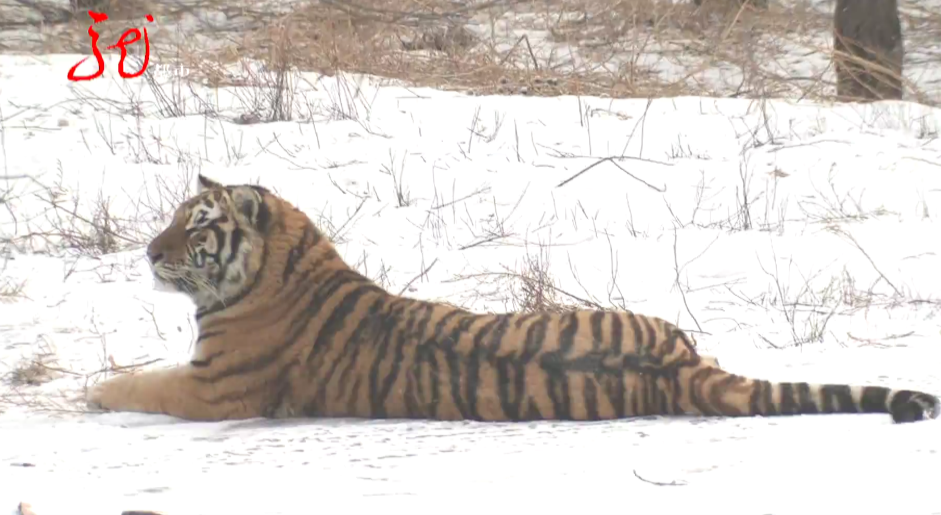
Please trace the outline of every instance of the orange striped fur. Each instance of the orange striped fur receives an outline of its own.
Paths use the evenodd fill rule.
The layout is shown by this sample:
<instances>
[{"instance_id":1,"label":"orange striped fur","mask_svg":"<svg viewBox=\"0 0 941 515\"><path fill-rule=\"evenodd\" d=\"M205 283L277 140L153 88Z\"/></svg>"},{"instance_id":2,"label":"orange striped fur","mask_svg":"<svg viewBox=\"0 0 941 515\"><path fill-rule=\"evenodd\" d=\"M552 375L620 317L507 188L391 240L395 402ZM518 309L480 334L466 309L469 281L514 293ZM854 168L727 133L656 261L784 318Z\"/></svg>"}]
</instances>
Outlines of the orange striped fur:
<instances>
[{"instance_id":1,"label":"orange striped fur","mask_svg":"<svg viewBox=\"0 0 941 515\"><path fill-rule=\"evenodd\" d=\"M199 193L179 207L171 224L146 249L157 280L190 296L197 306L198 340L191 362L173 368L116 376L89 389L88 404L109 410L163 413L191 420L220 420L256 417L332 417L466 419L486 421L557 420L596 420L649 415L762 416L822 413L889 413L897 423L937 417L938 399L926 393L880 387L769 382L735 375L720 368L714 358L697 355L693 340L674 325L658 318L626 312L580 310L566 313L476 314L452 307L390 294L346 264L332 245L304 213L263 188L252 186L221 186L201 176Z\"/></svg>"}]
</instances>

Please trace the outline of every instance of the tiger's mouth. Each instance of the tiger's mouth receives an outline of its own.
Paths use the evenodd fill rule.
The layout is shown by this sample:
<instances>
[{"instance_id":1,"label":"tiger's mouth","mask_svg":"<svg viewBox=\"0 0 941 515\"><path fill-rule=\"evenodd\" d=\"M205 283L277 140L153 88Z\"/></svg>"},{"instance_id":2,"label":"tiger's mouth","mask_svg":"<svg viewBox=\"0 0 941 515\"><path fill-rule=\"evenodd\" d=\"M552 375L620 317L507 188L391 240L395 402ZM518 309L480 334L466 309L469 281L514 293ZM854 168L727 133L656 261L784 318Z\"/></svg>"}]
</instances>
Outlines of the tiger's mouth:
<instances>
[{"instance_id":1,"label":"tiger's mouth","mask_svg":"<svg viewBox=\"0 0 941 515\"><path fill-rule=\"evenodd\" d=\"M195 292L185 281L179 279L173 280L167 280L155 274L154 279L154 289L157 291L172 293L183 293L190 294Z\"/></svg>"},{"instance_id":2,"label":"tiger's mouth","mask_svg":"<svg viewBox=\"0 0 941 515\"><path fill-rule=\"evenodd\" d=\"M155 290L164 292L192 294L196 293L199 289L198 285L199 281L191 273L184 269L170 268L163 266L157 266L151 265L151 269Z\"/></svg>"},{"instance_id":3,"label":"tiger's mouth","mask_svg":"<svg viewBox=\"0 0 941 515\"><path fill-rule=\"evenodd\" d=\"M153 280L154 290L159 292L176 293L180 293L179 287L172 279L168 279L163 276L158 269L151 265L151 271Z\"/></svg>"}]
</instances>

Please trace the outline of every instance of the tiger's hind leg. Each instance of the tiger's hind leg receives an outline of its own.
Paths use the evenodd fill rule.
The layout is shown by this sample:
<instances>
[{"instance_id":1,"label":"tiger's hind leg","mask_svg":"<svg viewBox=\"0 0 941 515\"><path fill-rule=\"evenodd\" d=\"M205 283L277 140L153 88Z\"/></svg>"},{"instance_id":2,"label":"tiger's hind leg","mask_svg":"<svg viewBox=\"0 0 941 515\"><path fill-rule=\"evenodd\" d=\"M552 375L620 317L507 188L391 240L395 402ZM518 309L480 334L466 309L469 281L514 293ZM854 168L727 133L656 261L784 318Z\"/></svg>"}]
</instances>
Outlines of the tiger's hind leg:
<instances>
[{"instance_id":1,"label":"tiger's hind leg","mask_svg":"<svg viewBox=\"0 0 941 515\"><path fill-rule=\"evenodd\" d=\"M708 367L721 368L719 361L717 358L710 355L699 354L702 364Z\"/></svg>"},{"instance_id":2,"label":"tiger's hind leg","mask_svg":"<svg viewBox=\"0 0 941 515\"><path fill-rule=\"evenodd\" d=\"M687 335L689 343L696 352L696 353L702 361L702 364L707 367L720 368L719 362L717 358L711 355L703 354L698 351L698 342L693 338ZM675 328L672 324L670 325Z\"/></svg>"}]
</instances>

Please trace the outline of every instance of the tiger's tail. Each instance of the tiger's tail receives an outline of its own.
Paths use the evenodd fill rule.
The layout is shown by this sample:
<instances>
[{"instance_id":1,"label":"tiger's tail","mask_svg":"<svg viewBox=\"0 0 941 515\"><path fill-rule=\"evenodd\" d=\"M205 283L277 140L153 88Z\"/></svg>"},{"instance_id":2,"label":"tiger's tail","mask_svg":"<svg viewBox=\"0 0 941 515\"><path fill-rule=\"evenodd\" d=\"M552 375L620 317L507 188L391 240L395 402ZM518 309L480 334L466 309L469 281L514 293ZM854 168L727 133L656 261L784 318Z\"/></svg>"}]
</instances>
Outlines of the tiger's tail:
<instances>
[{"instance_id":1,"label":"tiger's tail","mask_svg":"<svg viewBox=\"0 0 941 515\"><path fill-rule=\"evenodd\" d=\"M876 386L857 386L838 384L814 384L803 382L774 382L743 377L712 367L707 367L696 372L690 379L691 404L693 409L704 415L723 416L781 416L807 414L826 414L889 413L896 424L937 418L941 412L941 404L936 396L919 391L899 390Z\"/></svg>"}]
</instances>

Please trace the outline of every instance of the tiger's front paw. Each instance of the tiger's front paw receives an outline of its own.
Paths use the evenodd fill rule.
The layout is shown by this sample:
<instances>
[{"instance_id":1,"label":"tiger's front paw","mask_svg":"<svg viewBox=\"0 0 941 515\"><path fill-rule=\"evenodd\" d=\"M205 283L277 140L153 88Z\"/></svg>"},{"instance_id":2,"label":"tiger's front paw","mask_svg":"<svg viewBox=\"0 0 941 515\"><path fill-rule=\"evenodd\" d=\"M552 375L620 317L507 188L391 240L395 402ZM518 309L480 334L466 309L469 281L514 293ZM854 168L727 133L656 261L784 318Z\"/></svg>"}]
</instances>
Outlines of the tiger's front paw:
<instances>
[{"instance_id":1,"label":"tiger's front paw","mask_svg":"<svg viewBox=\"0 0 941 515\"><path fill-rule=\"evenodd\" d=\"M88 408L95 409L102 409L115 411L122 410L133 389L132 387L133 375L127 374L108 379L88 388L86 395L86 404Z\"/></svg>"}]
</instances>

